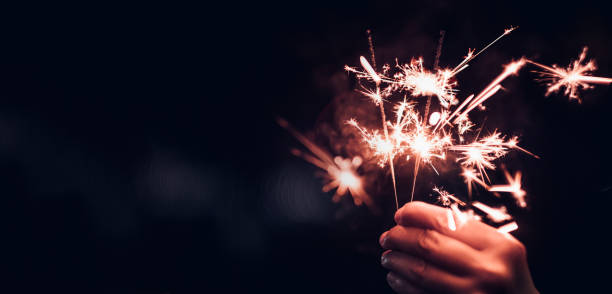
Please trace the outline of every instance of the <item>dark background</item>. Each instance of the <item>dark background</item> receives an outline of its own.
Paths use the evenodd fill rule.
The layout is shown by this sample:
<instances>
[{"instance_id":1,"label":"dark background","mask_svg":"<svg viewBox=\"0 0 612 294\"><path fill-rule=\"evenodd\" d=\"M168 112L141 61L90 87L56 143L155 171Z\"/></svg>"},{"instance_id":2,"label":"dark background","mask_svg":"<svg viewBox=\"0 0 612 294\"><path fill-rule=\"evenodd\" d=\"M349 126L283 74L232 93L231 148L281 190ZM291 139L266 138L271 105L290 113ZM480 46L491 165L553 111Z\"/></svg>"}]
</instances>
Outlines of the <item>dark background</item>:
<instances>
[{"instance_id":1,"label":"dark background","mask_svg":"<svg viewBox=\"0 0 612 294\"><path fill-rule=\"evenodd\" d=\"M596 58L601 76L612 76L611 41L612 20L606 6L581 1L573 4L530 2L385 2L303 3L266 4L215 3L196 6L140 4L111 6L106 4L35 6L3 9L0 19L0 180L4 281L0 286L7 293L198 293L268 292L275 293L389 293L384 271L379 265L378 235L392 225L392 201L381 201L382 214L376 215L347 201L333 204L314 176L315 169L288 152L300 144L274 122L275 116L283 116L305 133L316 128L315 122L339 93L353 90L355 82L342 69L345 64L358 65L358 56L367 54L366 28L373 30L379 61L407 60L410 56L422 56L431 62L441 28L447 31L440 63L451 67L471 48L479 48L511 24L520 28L477 59L459 79L462 98L482 87L511 59L526 56L547 64L567 65L587 44L590 57ZM544 87L532 81L535 75L523 68L520 76L503 82L508 91L498 94L489 105L488 126L522 134L522 145L543 157L537 160L523 156L510 157L508 164L525 171L524 183L530 197L530 210L516 213L520 228L516 236L526 244L535 284L543 292L593 291L607 285L608 245L611 179L609 150L611 87L599 86L582 94L582 105L559 94L544 99ZM389 180L382 176L375 198L390 199Z\"/></svg>"}]
</instances>

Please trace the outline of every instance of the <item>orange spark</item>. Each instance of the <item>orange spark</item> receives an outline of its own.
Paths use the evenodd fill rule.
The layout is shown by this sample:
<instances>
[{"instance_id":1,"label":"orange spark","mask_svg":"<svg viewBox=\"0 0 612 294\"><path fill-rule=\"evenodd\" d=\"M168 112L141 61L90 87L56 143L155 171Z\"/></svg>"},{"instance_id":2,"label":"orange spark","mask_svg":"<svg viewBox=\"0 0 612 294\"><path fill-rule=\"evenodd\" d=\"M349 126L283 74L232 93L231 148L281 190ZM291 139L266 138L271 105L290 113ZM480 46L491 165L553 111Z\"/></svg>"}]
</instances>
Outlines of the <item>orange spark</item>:
<instances>
[{"instance_id":1,"label":"orange spark","mask_svg":"<svg viewBox=\"0 0 612 294\"><path fill-rule=\"evenodd\" d=\"M505 222L503 221L511 220L512 218L507 212L506 208L503 206L497 207L499 208L494 208L477 201L473 201L472 205L480 210L485 213L490 220L496 223Z\"/></svg>"},{"instance_id":2,"label":"orange spark","mask_svg":"<svg viewBox=\"0 0 612 294\"><path fill-rule=\"evenodd\" d=\"M433 125L437 125L440 120L441 116L441 113L439 112L432 112L429 118L429 124L433 126Z\"/></svg>"},{"instance_id":3,"label":"orange spark","mask_svg":"<svg viewBox=\"0 0 612 294\"><path fill-rule=\"evenodd\" d=\"M454 87L458 84L451 80L452 75L450 70L439 70L434 73L424 69L423 64L423 58L413 59L410 63L402 65L396 65L401 71L394 75L395 83L403 90L411 93L413 97L424 96L436 96L439 100L441 105L446 108L457 103Z\"/></svg>"},{"instance_id":4,"label":"orange spark","mask_svg":"<svg viewBox=\"0 0 612 294\"><path fill-rule=\"evenodd\" d=\"M496 230L502 233L509 233L518 229L518 225L515 221L512 222L501 226Z\"/></svg>"},{"instance_id":5,"label":"orange spark","mask_svg":"<svg viewBox=\"0 0 612 294\"><path fill-rule=\"evenodd\" d=\"M499 75L483 90L476 96L472 96L461 104L448 119L449 121L469 102L465 109L458 117L466 116L471 110L480 105L497 92L502 88L500 84L503 80L512 75L516 75L521 68L525 65L526 61L523 57L517 61L515 61L505 66L504 71ZM455 123L457 123L459 119L455 119Z\"/></svg>"},{"instance_id":6,"label":"orange spark","mask_svg":"<svg viewBox=\"0 0 612 294\"><path fill-rule=\"evenodd\" d=\"M595 87L591 84L608 84L612 83L612 78L598 77L590 75L592 71L596 70L597 68L593 59L583 64L585 60L588 47L584 47L578 59L573 62L566 68L561 68L556 65L548 66L529 60L528 62L539 67L545 71L536 72L542 77L541 80L545 82L548 87L545 96L549 96L551 93L555 93L565 88L564 94L568 96L570 100L575 99L581 102L581 100L578 95L578 90L581 89L586 90Z\"/></svg>"},{"instance_id":7,"label":"orange spark","mask_svg":"<svg viewBox=\"0 0 612 294\"><path fill-rule=\"evenodd\" d=\"M438 193L438 201L444 206L450 206L450 205L455 203L465 207L466 203L462 201L454 195L440 188L434 186L433 191L434 191Z\"/></svg>"},{"instance_id":8,"label":"orange spark","mask_svg":"<svg viewBox=\"0 0 612 294\"><path fill-rule=\"evenodd\" d=\"M493 170L496 166L491 162L505 155L511 149L517 149L536 157L536 156L524 149L517 146L518 138L514 137L507 141L505 139L501 134L496 131L490 135L474 142L470 144L462 145L454 145L449 147L450 150L461 152L457 160L462 166L470 168L475 168L478 170L481 180L488 179L485 169Z\"/></svg>"},{"instance_id":9,"label":"orange spark","mask_svg":"<svg viewBox=\"0 0 612 294\"><path fill-rule=\"evenodd\" d=\"M502 89L501 83L511 75L515 75L528 62L523 58L505 65L503 71L497 76L477 95L471 95L457 107L456 89L457 83L453 77L467 67L468 63L504 36L517 28L511 27L478 52L470 49L464 60L452 69L438 69L433 71L425 70L422 58L413 59L408 63L401 65L396 61L396 67L385 65L380 73L364 57L360 57L361 69L345 66L346 70L355 73L358 79L363 79L375 83L375 88L369 89L363 86L361 93L370 98L380 109L383 127L381 130L369 130L359 125L353 118L347 122L358 129L364 141L373 152L381 167L390 164L394 186L394 191L397 196L395 181L394 161L401 157L408 161L414 157L414 165L412 191L413 196L417 177L421 163L428 163L437 174L432 160L445 160L447 152L458 153L457 161L463 169L463 176L471 196L472 184L478 184L489 190L489 179L485 170L495 170L494 161L514 148L535 156L517 145L518 141L516 137L507 140L497 131L485 138L475 139L472 143L460 145L454 143L456 137L461 142L465 141L464 136L475 125L467 115L476 107L484 109L483 103ZM395 106L395 121L386 121L383 104L397 92L407 92L411 97L428 96L437 96L440 109L431 113L428 118L429 102L423 115L418 112L414 103L406 102L406 98Z\"/></svg>"},{"instance_id":10,"label":"orange spark","mask_svg":"<svg viewBox=\"0 0 612 294\"><path fill-rule=\"evenodd\" d=\"M336 191L332 199L335 202L339 201L341 197L347 193L347 190L353 196L355 204L359 206L366 196L369 202L369 197L362 187L363 180L357 173L357 168L361 165L362 161L361 157L357 156L352 159L347 159L337 156L334 159L334 164L327 167L328 176L326 177L328 182L327 184L323 186L323 191L326 192L336 189Z\"/></svg>"},{"instance_id":11,"label":"orange spark","mask_svg":"<svg viewBox=\"0 0 612 294\"><path fill-rule=\"evenodd\" d=\"M525 199L526 193L521 187L521 177L522 175L520 171L517 171L513 178L508 171L504 169L504 173L508 184L506 185L495 185L491 186L488 190L492 192L507 192L511 193L516 200L518 205L521 207L526 207L527 205Z\"/></svg>"},{"instance_id":12,"label":"orange spark","mask_svg":"<svg viewBox=\"0 0 612 294\"><path fill-rule=\"evenodd\" d=\"M476 173L473 169L469 168L463 168L463 171L461 175L464 177L464 181L466 184L468 188L468 195L472 195L472 186L474 182L477 183L487 189L490 187L480 178L481 176L480 174Z\"/></svg>"},{"instance_id":13,"label":"orange spark","mask_svg":"<svg viewBox=\"0 0 612 294\"><path fill-rule=\"evenodd\" d=\"M447 209L447 220L448 228L452 231L456 231L457 228L456 223L454 219L453 212L451 209Z\"/></svg>"},{"instance_id":14,"label":"orange spark","mask_svg":"<svg viewBox=\"0 0 612 294\"><path fill-rule=\"evenodd\" d=\"M363 184L363 178L358 174L357 170L362 163L361 157L356 156L351 159L345 159L339 156L332 158L332 156L296 130L284 119L278 118L277 121L279 125L287 130L311 152L309 154L296 149L291 150L293 154L301 158L327 172L324 176L325 184L322 189L325 192L337 189L332 199L335 202L339 201L341 197L349 193L352 195L354 203L358 205L365 203L372 208L373 204L370 197L364 189Z\"/></svg>"}]
</instances>

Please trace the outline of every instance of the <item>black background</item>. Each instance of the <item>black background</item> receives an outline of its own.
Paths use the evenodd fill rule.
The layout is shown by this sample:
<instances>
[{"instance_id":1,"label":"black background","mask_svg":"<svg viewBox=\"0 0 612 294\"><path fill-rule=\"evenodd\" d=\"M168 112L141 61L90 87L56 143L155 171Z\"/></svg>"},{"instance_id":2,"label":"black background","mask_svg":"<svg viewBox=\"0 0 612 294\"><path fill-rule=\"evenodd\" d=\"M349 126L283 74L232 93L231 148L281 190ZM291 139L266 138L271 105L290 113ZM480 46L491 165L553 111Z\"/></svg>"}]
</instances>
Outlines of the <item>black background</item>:
<instances>
[{"instance_id":1,"label":"black background","mask_svg":"<svg viewBox=\"0 0 612 294\"><path fill-rule=\"evenodd\" d=\"M3 229L5 293L220 293L247 292L388 293L384 271L379 265L378 235L392 225L392 201L381 201L384 213L376 215L347 201L334 205L329 194L322 193L313 168L288 152L300 144L275 123L275 116L283 116L304 132L314 129L316 120L339 92L355 87L343 69L344 64L357 65L359 56L368 54L365 29L373 30L379 61L405 60L414 55L431 60L441 28L447 31L440 64L452 66L471 48L479 47L512 24L521 27L476 60L459 78L460 89L481 89L508 61L524 56L549 64L567 64L587 44L590 57L596 58L601 76L612 76L609 8L584 1L571 4L531 2L377 2L365 3L219 3L190 6L162 4L35 6L3 9L0 24L0 188ZM542 292L592 291L607 285L608 245L611 180L609 138L612 89L604 85L583 93L581 105L559 94L544 98L544 87L532 81L535 75L524 69L519 77L504 82L506 91L491 99L487 124L522 135L522 144L542 157L539 161L523 156L509 157L525 173L524 182L530 197L530 210L516 213L520 228L516 236L527 245L534 282ZM382 176L380 186L388 187L374 196L390 200L389 179Z\"/></svg>"}]
</instances>

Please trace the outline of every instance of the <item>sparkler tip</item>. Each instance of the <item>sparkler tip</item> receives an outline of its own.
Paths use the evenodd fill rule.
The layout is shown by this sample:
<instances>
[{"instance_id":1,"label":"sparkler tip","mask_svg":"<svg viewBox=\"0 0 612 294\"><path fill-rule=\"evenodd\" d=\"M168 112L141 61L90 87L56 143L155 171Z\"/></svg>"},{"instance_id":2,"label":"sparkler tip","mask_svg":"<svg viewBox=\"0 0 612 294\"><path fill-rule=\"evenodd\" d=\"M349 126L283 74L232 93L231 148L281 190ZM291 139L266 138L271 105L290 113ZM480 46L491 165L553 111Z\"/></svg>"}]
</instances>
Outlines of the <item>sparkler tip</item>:
<instances>
[{"instance_id":1,"label":"sparkler tip","mask_svg":"<svg viewBox=\"0 0 612 294\"><path fill-rule=\"evenodd\" d=\"M436 125L439 121L441 116L440 112L432 112L429 119L429 124L433 126L434 125Z\"/></svg>"},{"instance_id":2,"label":"sparkler tip","mask_svg":"<svg viewBox=\"0 0 612 294\"><path fill-rule=\"evenodd\" d=\"M381 82L381 78L379 76L373 68L368 61L364 56L360 56L360 62L363 67L370 76L375 83L377 83L377 84Z\"/></svg>"},{"instance_id":3,"label":"sparkler tip","mask_svg":"<svg viewBox=\"0 0 612 294\"><path fill-rule=\"evenodd\" d=\"M518 28L518 26L510 26L510 27L504 30L504 35L506 35L510 34L510 33Z\"/></svg>"}]
</instances>

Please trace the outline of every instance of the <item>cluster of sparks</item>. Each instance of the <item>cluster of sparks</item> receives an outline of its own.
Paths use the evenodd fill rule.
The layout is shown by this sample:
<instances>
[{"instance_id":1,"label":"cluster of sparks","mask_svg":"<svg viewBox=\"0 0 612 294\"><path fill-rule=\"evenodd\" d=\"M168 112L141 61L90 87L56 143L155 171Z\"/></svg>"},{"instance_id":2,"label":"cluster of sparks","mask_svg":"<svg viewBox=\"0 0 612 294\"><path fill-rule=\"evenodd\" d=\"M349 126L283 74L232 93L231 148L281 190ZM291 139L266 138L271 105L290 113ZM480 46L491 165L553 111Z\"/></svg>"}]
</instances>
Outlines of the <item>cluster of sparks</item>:
<instances>
[{"instance_id":1,"label":"cluster of sparks","mask_svg":"<svg viewBox=\"0 0 612 294\"><path fill-rule=\"evenodd\" d=\"M365 57L360 58L361 68L345 66L345 70L354 74L362 82L360 92L371 100L379 108L381 117L381 128L368 129L352 118L346 122L356 129L382 169L389 165L395 194L396 206L399 206L396 183L395 165L412 161L414 166L411 197L412 201L419 171L423 166L428 166L437 174L436 164L453 159L460 169L471 200L472 191L477 184L499 198L501 193L506 193L513 197L519 207L526 207L526 193L521 186L522 173L518 171L512 175L503 167L507 184L493 186L487 172L497 169L495 162L512 150L520 151L537 158L537 156L518 146L518 137L509 137L497 131L481 137L482 125L476 135L471 132L479 125L468 118L472 111L485 109L484 103L502 89L501 83L506 79L517 74L526 64L532 64L542 70L538 72L547 86L546 96L565 88L564 94L579 101L578 90L592 88L594 84L611 84L612 79L589 75L596 69L593 59L585 63L586 46L578 59L565 68L544 65L525 58L514 61L504 66L501 72L479 93L470 95L459 103L456 75L468 67L470 61L516 28L509 28L493 41L479 51L469 50L467 55L456 67L429 71L424 67L422 58L413 59L408 63L383 66L381 71L376 71L373 50L372 55L373 67ZM349 191L357 204L371 201L364 189L363 179L356 172L362 161L361 156L351 159L333 158L302 135L291 129L285 121L278 122L291 131L311 153L293 152L327 172L324 192L336 188L335 200ZM485 215L490 222L503 225L498 228L501 232L509 232L519 228L504 207L491 207L477 201L466 202L442 189L434 187L440 203L448 208L460 222L470 219L482 219L476 210ZM404 98L394 106L394 119L387 121L384 104L401 94ZM428 99L424 114L418 110L418 99L424 97ZM437 98L439 109L429 114L431 96Z\"/></svg>"},{"instance_id":2,"label":"cluster of sparks","mask_svg":"<svg viewBox=\"0 0 612 294\"><path fill-rule=\"evenodd\" d=\"M370 197L363 187L363 177L358 174L357 170L362 163L362 158L358 156L348 159L338 156L334 157L330 154L293 128L286 120L279 118L277 121L279 125L286 129L311 152L307 153L294 148L291 152L296 156L301 157L308 162L325 171L322 175L325 182L323 189L324 193L336 189L335 193L332 199L336 202L349 192L352 197L355 205L360 205L364 202L367 206L372 204Z\"/></svg>"},{"instance_id":3,"label":"cluster of sparks","mask_svg":"<svg viewBox=\"0 0 612 294\"><path fill-rule=\"evenodd\" d=\"M543 71L537 71L540 75L542 81L546 82L548 88L546 92L547 97L549 94L559 92L562 88L565 88L564 94L568 96L570 100L574 99L580 102L581 100L578 95L578 89L584 89L584 90L593 88L593 84L608 84L612 83L612 79L610 78L591 76L592 71L597 69L594 60L590 60L584 64L588 47L584 47L578 59L573 62L566 68L561 68L556 65L548 66L532 61L528 61L532 64L540 68Z\"/></svg>"},{"instance_id":4,"label":"cluster of sparks","mask_svg":"<svg viewBox=\"0 0 612 294\"><path fill-rule=\"evenodd\" d=\"M486 186L489 179L485 169L495 169L493 161L503 156L511 149L525 150L517 146L518 140L515 136L508 140L498 132L465 144L460 143L465 140L463 136L475 125L469 118L469 113L476 108L482 108L483 103L501 89L501 82L510 76L515 75L527 63L524 58L506 65L501 73L483 90L476 95L471 95L460 104L456 96L456 85L455 75L467 67L469 62L484 50L475 54L470 50L464 60L452 69L438 69L435 73L424 70L422 58L414 59L408 64L400 65L396 63L396 74L390 74L392 68L386 64L380 73L376 72L365 57L359 58L363 70L346 66L345 70L355 73L357 77L372 82L375 86L374 90L363 86L362 93L371 98L374 103L380 106L383 114L382 105L396 93L403 93L412 97L414 101L419 97L435 96L439 99L440 111L432 113L429 118L419 112L415 102L407 102L406 98L395 106L395 121L387 121L383 118L383 133L379 130L369 130L363 127L353 118L347 122L358 129L364 140L378 158L379 165L384 166L388 163L391 167L394 178L393 164L396 158L402 158L406 161L414 160L414 167L411 200L414 196L414 189L420 167L427 164L437 173L434 161L446 161L448 152L458 153L456 160L464 170L463 174L471 195L473 181ZM515 28L510 28L485 48L509 33Z\"/></svg>"}]
</instances>

